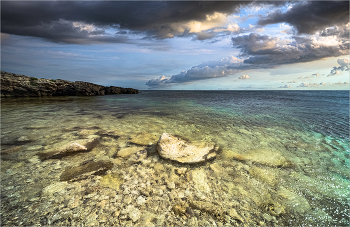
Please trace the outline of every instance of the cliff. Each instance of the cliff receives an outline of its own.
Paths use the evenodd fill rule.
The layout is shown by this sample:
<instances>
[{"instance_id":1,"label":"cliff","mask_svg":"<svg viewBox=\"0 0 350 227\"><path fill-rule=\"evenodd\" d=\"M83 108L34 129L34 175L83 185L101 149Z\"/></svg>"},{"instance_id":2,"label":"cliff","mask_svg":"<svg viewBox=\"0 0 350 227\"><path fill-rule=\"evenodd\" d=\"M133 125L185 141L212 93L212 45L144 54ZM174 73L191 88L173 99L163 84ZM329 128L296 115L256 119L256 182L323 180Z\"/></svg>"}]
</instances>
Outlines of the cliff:
<instances>
[{"instance_id":1,"label":"cliff","mask_svg":"<svg viewBox=\"0 0 350 227\"><path fill-rule=\"evenodd\" d=\"M1 97L18 97L29 96L33 97L46 96L88 96L99 95L122 94L136 94L140 92L136 89L130 88L126 88L111 86L108 87L87 82L79 81L72 82L70 81L58 79L57 80L53 80L31 77L1 71Z\"/></svg>"}]
</instances>

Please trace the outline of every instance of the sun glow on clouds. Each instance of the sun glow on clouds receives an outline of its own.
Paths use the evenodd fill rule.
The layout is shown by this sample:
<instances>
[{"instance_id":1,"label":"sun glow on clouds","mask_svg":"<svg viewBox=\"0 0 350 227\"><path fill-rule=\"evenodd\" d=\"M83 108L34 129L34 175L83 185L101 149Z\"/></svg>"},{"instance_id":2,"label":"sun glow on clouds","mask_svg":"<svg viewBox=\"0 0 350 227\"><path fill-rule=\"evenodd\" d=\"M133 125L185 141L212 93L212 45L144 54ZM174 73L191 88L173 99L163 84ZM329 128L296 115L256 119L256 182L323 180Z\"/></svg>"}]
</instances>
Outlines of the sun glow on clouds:
<instances>
[{"instance_id":1,"label":"sun glow on clouds","mask_svg":"<svg viewBox=\"0 0 350 227\"><path fill-rule=\"evenodd\" d=\"M72 25L73 23L73 27L78 28L82 31L84 30L90 32L92 32L97 30L99 29L92 24L88 24L81 22L73 22Z\"/></svg>"},{"instance_id":2,"label":"sun glow on clouds","mask_svg":"<svg viewBox=\"0 0 350 227\"><path fill-rule=\"evenodd\" d=\"M202 22L196 21L192 21L187 24L184 25L191 30L188 31L191 33L198 33L207 30L217 27L222 26L226 23L227 15L228 14L219 13L215 12L213 15L207 15L206 17L206 21Z\"/></svg>"},{"instance_id":3,"label":"sun glow on clouds","mask_svg":"<svg viewBox=\"0 0 350 227\"><path fill-rule=\"evenodd\" d=\"M251 78L247 75L242 75L244 76L241 76L237 79L247 79Z\"/></svg>"},{"instance_id":4,"label":"sun glow on clouds","mask_svg":"<svg viewBox=\"0 0 350 227\"><path fill-rule=\"evenodd\" d=\"M199 33L213 29L211 30L214 32L234 32L239 31L240 27L235 23L228 21L228 14L220 13L216 12L210 15L206 15L206 21L199 21L193 20L189 22L185 23L172 23L169 25L170 29L168 32L167 27L160 31L161 35L167 38L174 38L175 36L184 34L187 30L191 34ZM207 38L212 38L211 36Z\"/></svg>"}]
</instances>

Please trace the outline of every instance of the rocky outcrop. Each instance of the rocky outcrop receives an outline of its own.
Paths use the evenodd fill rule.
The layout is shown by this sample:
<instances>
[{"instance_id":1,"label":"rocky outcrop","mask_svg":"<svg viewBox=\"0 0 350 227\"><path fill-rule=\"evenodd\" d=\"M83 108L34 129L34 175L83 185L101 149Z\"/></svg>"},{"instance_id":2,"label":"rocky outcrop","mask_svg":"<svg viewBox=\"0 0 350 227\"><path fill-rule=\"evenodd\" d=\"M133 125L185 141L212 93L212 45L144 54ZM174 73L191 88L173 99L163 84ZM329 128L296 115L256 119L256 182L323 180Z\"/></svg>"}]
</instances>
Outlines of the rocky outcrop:
<instances>
[{"instance_id":1,"label":"rocky outcrop","mask_svg":"<svg viewBox=\"0 0 350 227\"><path fill-rule=\"evenodd\" d=\"M73 82L59 79L55 80L51 80L47 79L31 77L1 71L1 97L19 97L28 96L32 97L47 96L90 96L99 95L122 94L136 94L140 92L136 89L118 87L112 86L106 87L101 85L97 85L89 82L77 81Z\"/></svg>"},{"instance_id":2,"label":"rocky outcrop","mask_svg":"<svg viewBox=\"0 0 350 227\"><path fill-rule=\"evenodd\" d=\"M167 133L163 133L160 138L157 145L157 150L160 156L164 158L176 161L182 163L197 163L205 161L216 157L217 153L214 145L205 143L201 144L195 144L197 145L187 143L182 139Z\"/></svg>"}]
</instances>

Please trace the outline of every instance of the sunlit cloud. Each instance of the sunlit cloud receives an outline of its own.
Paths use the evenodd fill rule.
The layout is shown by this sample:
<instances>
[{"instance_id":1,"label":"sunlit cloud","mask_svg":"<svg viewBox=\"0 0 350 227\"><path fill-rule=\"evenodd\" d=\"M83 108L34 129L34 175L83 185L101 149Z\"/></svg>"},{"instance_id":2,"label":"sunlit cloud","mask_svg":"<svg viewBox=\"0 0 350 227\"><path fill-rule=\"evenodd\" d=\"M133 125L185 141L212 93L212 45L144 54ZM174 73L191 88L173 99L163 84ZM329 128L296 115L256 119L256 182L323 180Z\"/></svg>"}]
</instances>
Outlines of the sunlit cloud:
<instances>
[{"instance_id":1,"label":"sunlit cloud","mask_svg":"<svg viewBox=\"0 0 350 227\"><path fill-rule=\"evenodd\" d=\"M239 77L237 78L239 79L247 79L251 78L247 75L243 75Z\"/></svg>"}]
</instances>

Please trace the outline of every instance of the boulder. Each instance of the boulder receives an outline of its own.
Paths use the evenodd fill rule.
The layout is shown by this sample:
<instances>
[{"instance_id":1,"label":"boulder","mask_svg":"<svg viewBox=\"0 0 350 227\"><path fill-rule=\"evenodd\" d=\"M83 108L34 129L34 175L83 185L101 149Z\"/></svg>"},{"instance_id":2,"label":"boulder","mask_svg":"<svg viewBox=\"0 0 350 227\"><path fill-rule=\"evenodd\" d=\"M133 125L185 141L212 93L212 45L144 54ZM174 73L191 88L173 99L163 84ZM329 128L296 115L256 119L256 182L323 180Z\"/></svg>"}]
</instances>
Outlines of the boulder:
<instances>
[{"instance_id":1,"label":"boulder","mask_svg":"<svg viewBox=\"0 0 350 227\"><path fill-rule=\"evenodd\" d=\"M176 161L182 163L197 163L206 161L213 158L217 156L217 150L215 150L215 146L212 144L203 143L194 145L195 144L190 144L182 139L176 136L167 133L163 133L160 138L157 144L157 150L160 156L164 158Z\"/></svg>"}]
</instances>

